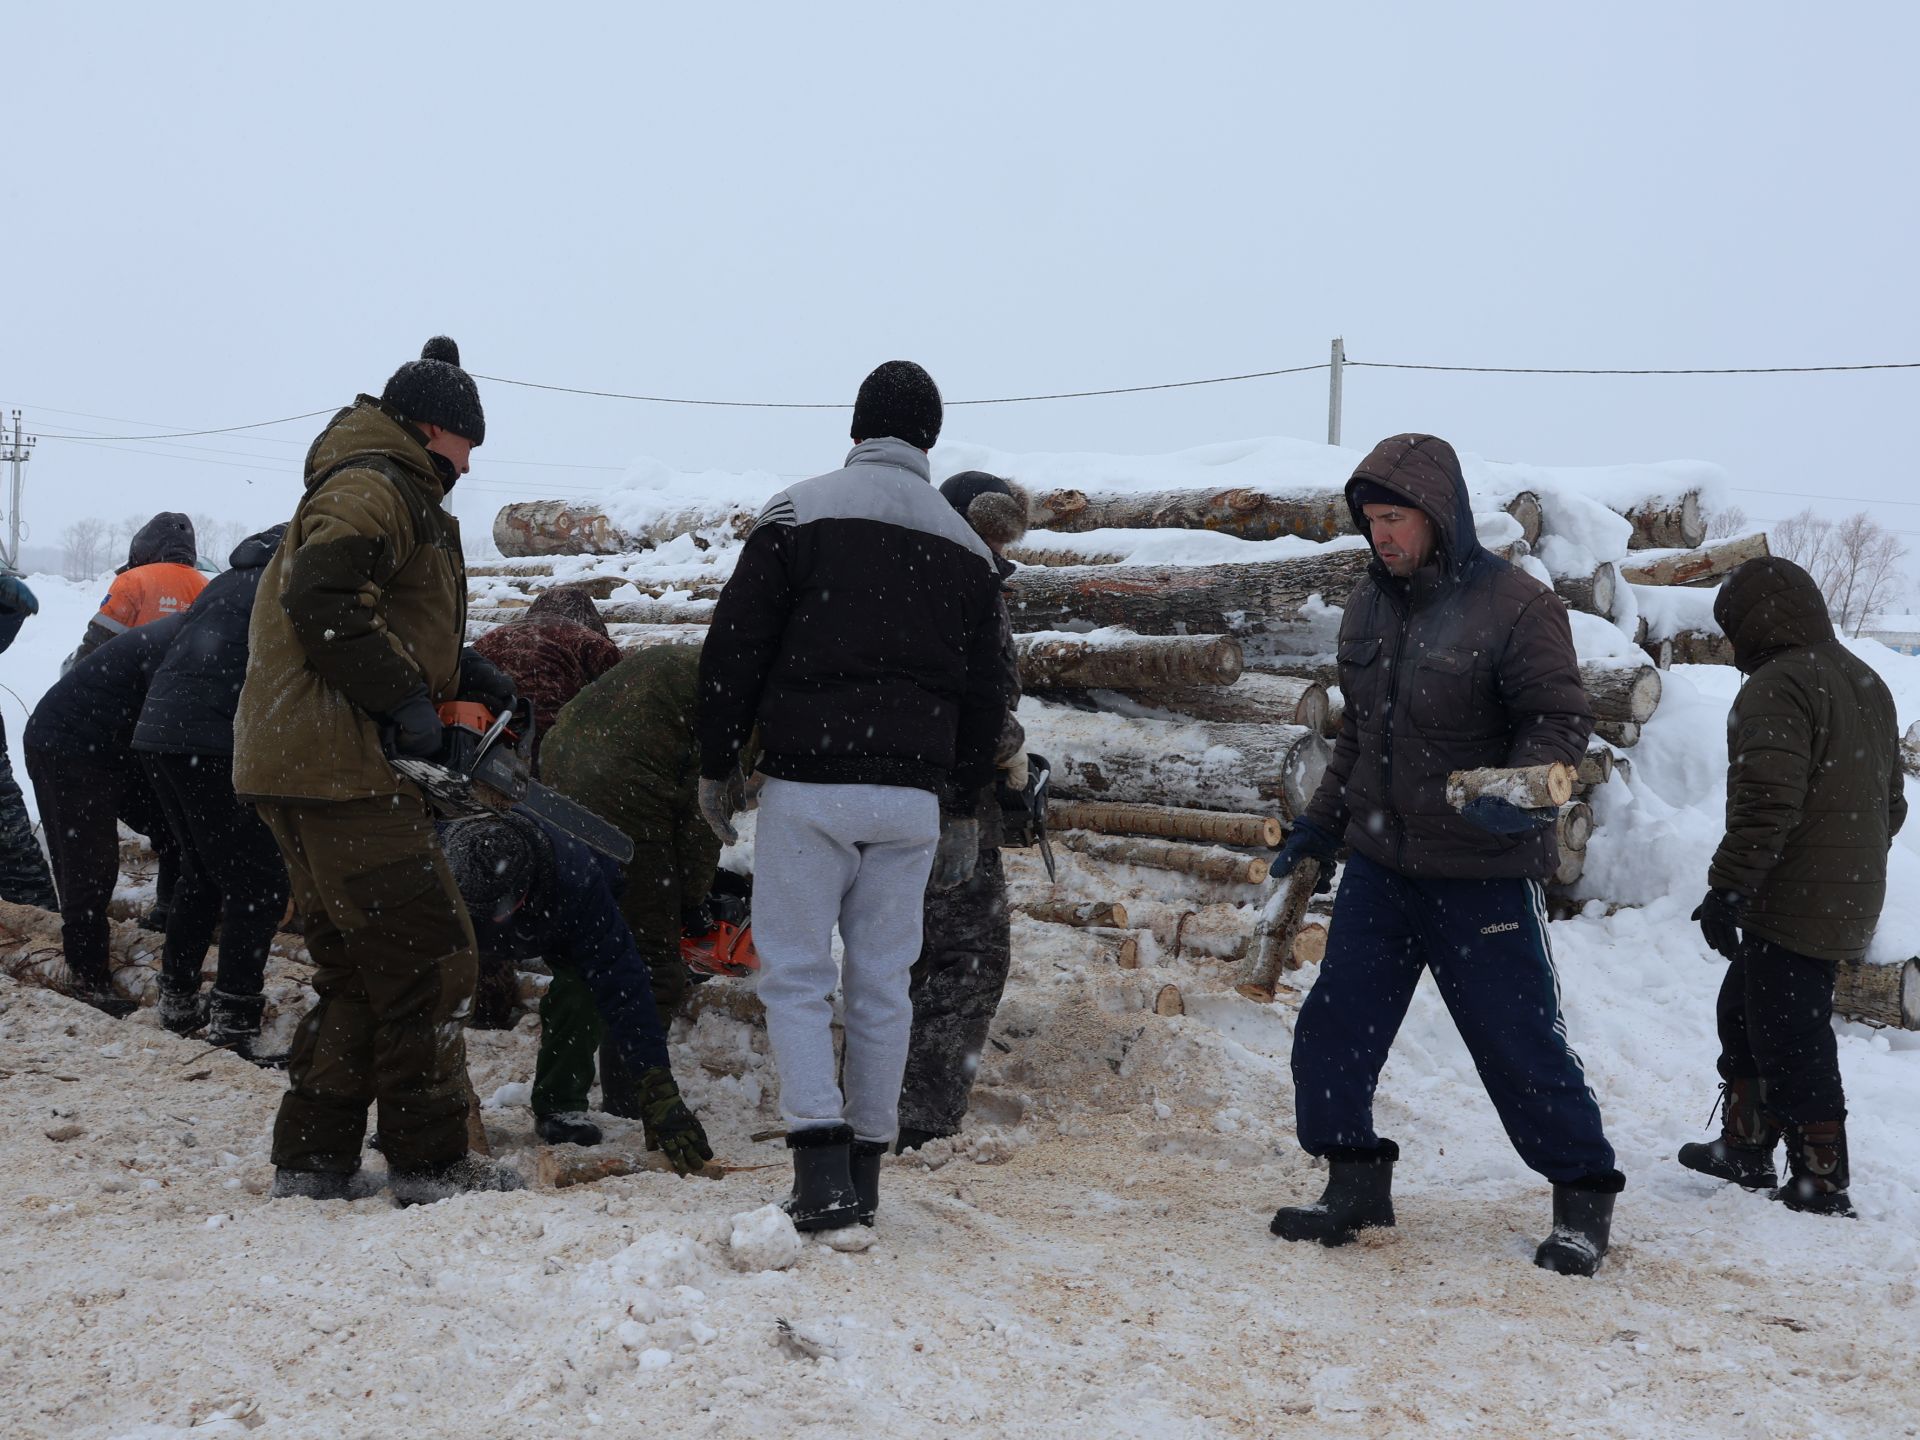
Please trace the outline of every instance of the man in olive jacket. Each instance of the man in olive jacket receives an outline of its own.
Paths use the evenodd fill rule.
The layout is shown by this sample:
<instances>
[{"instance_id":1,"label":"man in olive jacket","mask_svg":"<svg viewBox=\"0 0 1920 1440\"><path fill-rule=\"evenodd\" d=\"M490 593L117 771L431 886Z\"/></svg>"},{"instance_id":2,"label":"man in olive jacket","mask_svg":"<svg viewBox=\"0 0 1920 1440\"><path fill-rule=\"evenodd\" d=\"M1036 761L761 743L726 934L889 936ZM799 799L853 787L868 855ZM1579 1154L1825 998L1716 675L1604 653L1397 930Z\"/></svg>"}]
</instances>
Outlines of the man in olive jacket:
<instances>
[{"instance_id":1,"label":"man in olive jacket","mask_svg":"<svg viewBox=\"0 0 1920 1440\"><path fill-rule=\"evenodd\" d=\"M472 1001L477 964L472 930L420 790L393 770L387 751L430 758L443 740L436 703L461 697L500 703L512 697L497 669L463 651L466 581L457 523L442 503L486 432L478 395L452 341L440 336L392 377L379 400L365 394L333 417L307 454L305 494L263 575L250 623L248 667L235 718L234 790L255 803L283 853L313 959L317 1003L298 1027L273 1143L274 1195L345 1198L359 1164L368 1106L375 1098L396 1201L410 1203L460 1189L502 1188L516 1177L467 1155L467 1082L461 1022Z\"/></svg>"},{"instance_id":2,"label":"man in olive jacket","mask_svg":"<svg viewBox=\"0 0 1920 1440\"><path fill-rule=\"evenodd\" d=\"M1460 465L1450 445L1434 436L1409 434L1382 441L1358 468L1345 490L1356 529L1369 538L1375 558L1345 605L1337 655L1345 708L1342 734L1318 791L1273 868L1281 876L1309 855L1330 871L1342 839L1351 848L1330 928L1328 952L1296 1024L1292 1058L1298 1134L1304 1149L1331 1162L1327 1194L1318 1205L1280 1209L1271 1228L1286 1239L1344 1243L1365 1226L1393 1224L1389 1180L1399 1149L1373 1129L1372 1104L1378 1077L1423 970L1430 970L1517 1151L1554 1186L1554 1227L1535 1263L1562 1273L1592 1274L1606 1248L1614 1196L1623 1184L1582 1067L1566 1037L1547 934L1542 886L1557 861L1552 820L1495 800L1475 801L1464 815L1447 804L1446 779L1451 770L1578 761L1593 725L1564 606L1550 588L1479 546Z\"/></svg>"},{"instance_id":3,"label":"man in olive jacket","mask_svg":"<svg viewBox=\"0 0 1920 1440\"><path fill-rule=\"evenodd\" d=\"M1717 1004L1724 1100L1721 1139L1682 1147L1679 1159L1690 1168L1757 1189L1775 1185L1774 1150L1785 1132L1790 1177L1772 1197L1803 1212L1850 1214L1844 1097L1830 1018L1836 964L1864 958L1884 903L1887 853L1907 814L1894 702L1879 675L1836 640L1822 594L1810 574L1788 560L1772 557L1745 562L1724 583L1713 610L1746 679L1730 711L1726 832L1710 864L1708 896L1694 913L1712 949L1730 962Z\"/></svg>"}]
</instances>

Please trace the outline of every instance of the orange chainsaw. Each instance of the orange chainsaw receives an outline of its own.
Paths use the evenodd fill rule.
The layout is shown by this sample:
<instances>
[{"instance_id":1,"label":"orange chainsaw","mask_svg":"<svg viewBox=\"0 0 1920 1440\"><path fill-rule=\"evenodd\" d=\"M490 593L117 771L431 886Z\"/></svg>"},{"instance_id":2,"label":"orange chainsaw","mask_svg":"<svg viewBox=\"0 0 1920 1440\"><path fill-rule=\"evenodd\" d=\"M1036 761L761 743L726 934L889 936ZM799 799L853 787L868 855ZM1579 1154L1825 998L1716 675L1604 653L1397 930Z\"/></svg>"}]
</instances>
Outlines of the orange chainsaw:
<instances>
[{"instance_id":1,"label":"orange chainsaw","mask_svg":"<svg viewBox=\"0 0 1920 1440\"><path fill-rule=\"evenodd\" d=\"M535 719L530 701L520 696L509 709L495 713L477 701L449 701L436 707L445 730L440 751L429 759L388 754L394 770L420 787L435 813L447 819L518 809L544 821L624 865L632 860L633 844L623 832L597 814L530 778Z\"/></svg>"}]
</instances>

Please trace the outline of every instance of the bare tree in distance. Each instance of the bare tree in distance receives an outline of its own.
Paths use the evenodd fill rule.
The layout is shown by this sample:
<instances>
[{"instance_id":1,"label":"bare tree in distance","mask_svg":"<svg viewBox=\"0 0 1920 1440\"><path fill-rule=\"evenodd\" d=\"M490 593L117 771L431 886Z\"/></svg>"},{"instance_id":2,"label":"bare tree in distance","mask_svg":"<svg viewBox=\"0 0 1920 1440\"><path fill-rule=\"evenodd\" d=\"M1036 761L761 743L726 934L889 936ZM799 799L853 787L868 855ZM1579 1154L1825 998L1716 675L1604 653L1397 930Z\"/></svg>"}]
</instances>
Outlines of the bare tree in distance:
<instances>
[{"instance_id":1,"label":"bare tree in distance","mask_svg":"<svg viewBox=\"0 0 1920 1440\"><path fill-rule=\"evenodd\" d=\"M1741 506L1734 504L1711 512L1708 519L1707 536L1709 540L1722 539L1737 535L1752 528L1753 522Z\"/></svg>"},{"instance_id":2,"label":"bare tree in distance","mask_svg":"<svg viewBox=\"0 0 1920 1440\"><path fill-rule=\"evenodd\" d=\"M133 538L152 517L145 514L134 513L124 516L111 530L111 552L114 557L113 564L123 564L130 551Z\"/></svg>"},{"instance_id":3,"label":"bare tree in distance","mask_svg":"<svg viewBox=\"0 0 1920 1440\"><path fill-rule=\"evenodd\" d=\"M94 578L105 568L104 551L109 532L108 523L97 517L88 517L69 524L62 533L63 555L63 572L68 579L78 581Z\"/></svg>"},{"instance_id":4,"label":"bare tree in distance","mask_svg":"<svg viewBox=\"0 0 1920 1440\"><path fill-rule=\"evenodd\" d=\"M1856 636L1876 615L1884 613L1900 600L1906 585L1899 568L1910 552L1902 539L1862 510L1837 522L1815 514L1811 507L1777 524L1769 534L1772 553L1797 563L1812 576L1824 595L1835 626L1844 634Z\"/></svg>"}]
</instances>

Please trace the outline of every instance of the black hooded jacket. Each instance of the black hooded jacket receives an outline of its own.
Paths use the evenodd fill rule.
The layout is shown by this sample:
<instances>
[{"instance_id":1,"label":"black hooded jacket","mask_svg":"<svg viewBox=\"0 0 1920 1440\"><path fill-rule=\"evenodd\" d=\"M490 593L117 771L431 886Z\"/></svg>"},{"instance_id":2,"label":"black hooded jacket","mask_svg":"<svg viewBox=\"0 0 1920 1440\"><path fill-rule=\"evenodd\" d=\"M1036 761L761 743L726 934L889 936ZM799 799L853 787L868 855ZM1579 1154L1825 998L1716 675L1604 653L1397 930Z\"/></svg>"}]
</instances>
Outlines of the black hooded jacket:
<instances>
[{"instance_id":1,"label":"black hooded jacket","mask_svg":"<svg viewBox=\"0 0 1920 1440\"><path fill-rule=\"evenodd\" d=\"M1558 863L1552 826L1517 836L1491 834L1448 805L1445 780L1452 770L1579 761L1593 724L1564 605L1552 590L1479 545L1462 470L1451 446L1436 437L1410 433L1380 442L1356 471L1346 490L1356 530L1369 532L1356 487L1368 481L1402 497L1430 518L1437 538L1434 558L1409 579L1394 579L1376 557L1344 607L1338 655L1345 716L1334 754L1305 818L1374 862L1414 878L1548 878Z\"/></svg>"},{"instance_id":2,"label":"black hooded jacket","mask_svg":"<svg viewBox=\"0 0 1920 1440\"><path fill-rule=\"evenodd\" d=\"M1881 677L1835 638L1824 598L1810 574L1788 560L1769 556L1744 563L1726 580L1714 604L1715 618L1732 643L1738 668L1747 676L1730 712L1726 832L1710 864L1710 884L1748 897L1742 928L1798 954L1837 961L1864 957L1884 902L1887 851L1907 811L1894 703Z\"/></svg>"},{"instance_id":3,"label":"black hooded jacket","mask_svg":"<svg viewBox=\"0 0 1920 1440\"><path fill-rule=\"evenodd\" d=\"M233 719L247 665L249 624L259 581L286 528L283 524L245 539L230 555L229 568L210 582L184 617L185 623L151 681L132 743L135 750L161 753L229 755L233 752Z\"/></svg>"},{"instance_id":4,"label":"black hooded jacket","mask_svg":"<svg viewBox=\"0 0 1920 1440\"><path fill-rule=\"evenodd\" d=\"M79 661L47 690L32 712L22 739L27 749L80 760L108 769L137 769L130 744L153 676L190 615L182 613L124 632Z\"/></svg>"},{"instance_id":5,"label":"black hooded jacket","mask_svg":"<svg viewBox=\"0 0 1920 1440\"><path fill-rule=\"evenodd\" d=\"M161 512L148 521L131 539L127 561L118 573L149 564L170 563L195 566L198 556L195 532L190 518L181 512Z\"/></svg>"}]
</instances>

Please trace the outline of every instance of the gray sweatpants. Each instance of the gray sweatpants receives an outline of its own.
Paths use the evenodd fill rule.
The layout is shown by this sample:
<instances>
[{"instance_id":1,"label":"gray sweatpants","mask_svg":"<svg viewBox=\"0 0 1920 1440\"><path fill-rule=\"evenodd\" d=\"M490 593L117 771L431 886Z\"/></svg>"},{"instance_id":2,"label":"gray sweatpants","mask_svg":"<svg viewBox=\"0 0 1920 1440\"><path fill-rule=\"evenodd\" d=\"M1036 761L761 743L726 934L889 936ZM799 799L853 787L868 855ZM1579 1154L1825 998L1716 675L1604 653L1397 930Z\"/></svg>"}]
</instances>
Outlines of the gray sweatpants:
<instances>
[{"instance_id":1,"label":"gray sweatpants","mask_svg":"<svg viewBox=\"0 0 1920 1440\"><path fill-rule=\"evenodd\" d=\"M892 1141L912 1025L909 972L921 949L923 900L940 827L938 802L931 792L892 786L811 784L769 779L759 797L754 864L753 932L760 963L757 990L766 1010L769 1039L780 1081L782 1115L790 1130L849 1124L859 1140ZM845 1096L836 1080L831 999L838 978L843 996ZM837 922L843 944L844 972L837 976L830 942Z\"/></svg>"}]
</instances>

